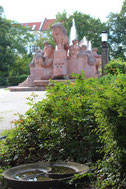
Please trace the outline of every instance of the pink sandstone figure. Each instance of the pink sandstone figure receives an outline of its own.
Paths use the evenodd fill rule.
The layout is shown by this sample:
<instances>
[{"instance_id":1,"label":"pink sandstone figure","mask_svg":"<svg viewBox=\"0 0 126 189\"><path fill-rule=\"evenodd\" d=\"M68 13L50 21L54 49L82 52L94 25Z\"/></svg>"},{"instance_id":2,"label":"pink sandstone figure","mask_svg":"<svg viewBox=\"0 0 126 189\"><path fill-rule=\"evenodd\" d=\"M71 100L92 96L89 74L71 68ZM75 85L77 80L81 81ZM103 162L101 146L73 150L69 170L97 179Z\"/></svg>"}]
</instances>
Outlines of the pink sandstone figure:
<instances>
[{"instance_id":1,"label":"pink sandstone figure","mask_svg":"<svg viewBox=\"0 0 126 189\"><path fill-rule=\"evenodd\" d=\"M97 48L94 48L92 52L93 57L96 58L96 71L98 75L98 69L101 65L101 55L97 54L98 50Z\"/></svg>"},{"instance_id":2,"label":"pink sandstone figure","mask_svg":"<svg viewBox=\"0 0 126 189\"><path fill-rule=\"evenodd\" d=\"M95 48L91 51L87 50L87 46L83 45L79 46L78 44L78 40L76 39L72 41L74 43L69 47L67 32L63 24L58 22L51 27L52 29L52 36L56 44L57 48L58 49L54 50L53 46L49 44L48 40L44 42L44 51L40 50L36 52L30 65L30 74L26 80L18 86L22 87L26 87L45 86L49 83L49 79L64 79L67 75L67 77L72 78L72 73L75 73L80 74L82 70L83 71L85 72L85 77L88 78L93 78L98 77L98 67L100 66L101 62L101 55L97 55L97 48ZM67 56L67 52L69 48L69 53Z\"/></svg>"},{"instance_id":3,"label":"pink sandstone figure","mask_svg":"<svg viewBox=\"0 0 126 189\"><path fill-rule=\"evenodd\" d=\"M71 42L74 44L70 46L69 49L69 57L73 58L77 58L78 55L80 51L80 47L78 45L78 41L79 40L75 39Z\"/></svg>"},{"instance_id":4,"label":"pink sandstone figure","mask_svg":"<svg viewBox=\"0 0 126 189\"><path fill-rule=\"evenodd\" d=\"M31 63L30 62L29 66L31 69L37 67L42 67L43 59L43 51L40 50L36 51L36 52Z\"/></svg>"},{"instance_id":5,"label":"pink sandstone figure","mask_svg":"<svg viewBox=\"0 0 126 189\"><path fill-rule=\"evenodd\" d=\"M57 50L63 50L67 47L69 46L67 34L67 32L64 26L59 22L55 24L51 27L52 29L52 35L55 42L58 48Z\"/></svg>"},{"instance_id":6,"label":"pink sandstone figure","mask_svg":"<svg viewBox=\"0 0 126 189\"><path fill-rule=\"evenodd\" d=\"M91 54L91 51L89 50L87 50L87 46L86 45L82 45L80 48L81 50L79 51L83 54L84 53Z\"/></svg>"}]
</instances>

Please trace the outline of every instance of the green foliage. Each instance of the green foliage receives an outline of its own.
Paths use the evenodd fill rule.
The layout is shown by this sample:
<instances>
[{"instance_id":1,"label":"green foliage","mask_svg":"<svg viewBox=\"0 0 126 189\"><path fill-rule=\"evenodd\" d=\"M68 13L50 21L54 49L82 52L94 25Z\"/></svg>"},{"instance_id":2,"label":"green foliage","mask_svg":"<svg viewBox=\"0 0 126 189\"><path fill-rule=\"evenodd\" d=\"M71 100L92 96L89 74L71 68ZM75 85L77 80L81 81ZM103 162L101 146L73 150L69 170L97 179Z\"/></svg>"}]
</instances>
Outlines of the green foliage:
<instances>
[{"instance_id":1,"label":"green foliage","mask_svg":"<svg viewBox=\"0 0 126 189\"><path fill-rule=\"evenodd\" d=\"M40 49L44 49L44 41L48 41L50 45L51 44L54 48L55 47L55 43L52 37L51 30L50 28L48 31L43 32L43 34L47 35L45 37L41 37L41 35L37 41L36 41L35 45L36 43L36 46L40 47Z\"/></svg>"},{"instance_id":2,"label":"green foliage","mask_svg":"<svg viewBox=\"0 0 126 189\"><path fill-rule=\"evenodd\" d=\"M101 41L101 32L106 30L106 31L108 30L105 24L100 21L100 19L96 19L92 17L89 15L83 14L79 12L75 12L73 15L74 20L75 18L76 27L78 32L78 36L79 42L85 35L86 37L90 42L91 40L92 46L93 47L97 47L100 51Z\"/></svg>"},{"instance_id":3,"label":"green foliage","mask_svg":"<svg viewBox=\"0 0 126 189\"><path fill-rule=\"evenodd\" d=\"M109 75L105 78L102 79L107 79L106 85L103 86L101 91L97 91L98 95L96 97L96 101L94 104L95 116L97 117L97 121L99 126L97 131L99 134L100 140L105 144L103 150L101 151L105 153L103 160L99 162L98 169L97 173L99 174L99 184L98 188L121 188L121 189L126 187L126 136L125 138L126 130L126 75L124 74L120 74L116 76Z\"/></svg>"},{"instance_id":4,"label":"green foliage","mask_svg":"<svg viewBox=\"0 0 126 189\"><path fill-rule=\"evenodd\" d=\"M96 180L96 175L95 175L91 172L89 171L88 173L80 174L75 174L73 178L69 181L68 180L69 184L70 185L74 185L76 189L77 188L81 189L86 188L94 188Z\"/></svg>"},{"instance_id":5,"label":"green foliage","mask_svg":"<svg viewBox=\"0 0 126 189\"><path fill-rule=\"evenodd\" d=\"M125 39L126 33L125 27L126 25L126 0L124 0L121 11L118 13L110 13L108 22L109 32L109 37L110 49L110 53L112 57L117 58L123 58L121 59L126 60L126 37Z\"/></svg>"},{"instance_id":6,"label":"green foliage","mask_svg":"<svg viewBox=\"0 0 126 189\"><path fill-rule=\"evenodd\" d=\"M16 76L25 75L29 75L29 69L30 71L29 65L32 59L33 58L29 55L25 55L21 56L16 55L15 57L15 61L11 67L10 71L9 72L9 76Z\"/></svg>"},{"instance_id":7,"label":"green foliage","mask_svg":"<svg viewBox=\"0 0 126 189\"><path fill-rule=\"evenodd\" d=\"M12 53L10 51L8 47L10 46L10 42L8 38L8 31L9 31L11 26L9 21L8 21L4 18L1 16L0 17L0 75L5 76L7 76L7 72L9 71L9 65L12 65L14 59L12 58L14 58Z\"/></svg>"},{"instance_id":8,"label":"green foliage","mask_svg":"<svg viewBox=\"0 0 126 189\"><path fill-rule=\"evenodd\" d=\"M0 6L0 15L1 17L4 11L2 6Z\"/></svg>"},{"instance_id":9,"label":"green foliage","mask_svg":"<svg viewBox=\"0 0 126 189\"><path fill-rule=\"evenodd\" d=\"M0 77L0 86L8 86L8 81L7 77Z\"/></svg>"},{"instance_id":10,"label":"green foliage","mask_svg":"<svg viewBox=\"0 0 126 189\"><path fill-rule=\"evenodd\" d=\"M10 46L10 50L15 54L18 55L16 54L24 55L26 53L26 49L25 48L29 41L32 42L33 42L33 35L29 32L29 28L25 27L20 24L13 21L10 22L11 25L10 30L8 32L8 38L11 44Z\"/></svg>"},{"instance_id":11,"label":"green foliage","mask_svg":"<svg viewBox=\"0 0 126 189\"><path fill-rule=\"evenodd\" d=\"M12 76L8 77L8 86L17 86L18 84L23 82L28 76L29 75L21 75L19 76Z\"/></svg>"},{"instance_id":12,"label":"green foliage","mask_svg":"<svg viewBox=\"0 0 126 189\"><path fill-rule=\"evenodd\" d=\"M56 18L57 22L59 22L63 23L63 24L67 31L67 35L69 36L71 27L72 27L72 18L69 17L71 16L67 17L67 12L65 10L61 13L57 13Z\"/></svg>"},{"instance_id":13,"label":"green foliage","mask_svg":"<svg viewBox=\"0 0 126 189\"><path fill-rule=\"evenodd\" d=\"M28 28L21 26L21 24L16 23L12 21L10 21L6 19L2 16L3 10L2 6L1 8L0 6L0 76L7 77L11 71L11 70L15 65L17 60L17 56L22 56L26 55L26 53L25 46L26 46L28 42L33 40L33 37L28 30ZM26 73L21 73L24 74Z\"/></svg>"},{"instance_id":14,"label":"green foliage","mask_svg":"<svg viewBox=\"0 0 126 189\"><path fill-rule=\"evenodd\" d=\"M9 132L8 136L4 143L5 147L0 150L0 159L4 164L8 163L12 166L13 165L30 162L34 162L40 160L70 160L84 163L91 161L96 161L100 155L96 151L97 147L99 147L99 144L97 140L97 135L94 134L93 130L97 127L93 113L91 111L92 100L91 95L93 89L91 87L94 80L86 80L81 77L75 81L75 83L68 82L64 83L58 83L52 88L48 90L48 94L46 99L35 104L33 104L33 98L30 102L31 107L24 116L20 115L20 119L14 122L16 128Z\"/></svg>"},{"instance_id":15,"label":"green foliage","mask_svg":"<svg viewBox=\"0 0 126 189\"><path fill-rule=\"evenodd\" d=\"M29 75L22 75L18 76L14 76L4 77L0 77L0 86L16 86L20 83L24 81L28 76Z\"/></svg>"},{"instance_id":16,"label":"green foliage","mask_svg":"<svg viewBox=\"0 0 126 189\"><path fill-rule=\"evenodd\" d=\"M84 14L80 12L75 12L71 15L68 17L67 18L67 13L64 11L62 14L58 13L56 16L57 21L63 22L64 25L67 30L68 34L69 37L70 33L70 30L72 26L72 19L74 18L76 26L78 36L78 40L81 41L84 36L86 36L86 38L92 42L92 47L97 47L99 50L100 52L101 40L101 32L107 30L108 30L106 24L101 22L100 19L96 19L92 17L89 15Z\"/></svg>"},{"instance_id":17,"label":"green foliage","mask_svg":"<svg viewBox=\"0 0 126 189\"><path fill-rule=\"evenodd\" d=\"M110 74L108 73L115 75L119 74L120 73L126 74L126 62L123 61L119 59L114 59L116 60L112 60L109 62L110 63L106 65L105 69L107 74Z\"/></svg>"},{"instance_id":18,"label":"green foliage","mask_svg":"<svg viewBox=\"0 0 126 189\"><path fill-rule=\"evenodd\" d=\"M47 98L37 103L34 103L35 96L29 98L29 104L31 107L24 115L20 115L18 120L14 121L15 129L8 131L7 138L1 142L2 148L0 148L0 157L1 165L14 166L20 164L45 160L67 160L85 163L93 162L96 166L92 168L89 173L80 176L76 175L75 179L71 183L77 183L78 187L82 186L86 186L87 182L93 183L97 177L98 180L96 188L109 188L113 189L118 188L124 189L126 184L126 139L125 135L126 131L126 74L121 74L115 75L109 74L98 79L85 79L83 74L77 76L75 82L67 81L55 84L54 87L49 87L47 94ZM54 81L50 81L50 84L54 84Z\"/></svg>"}]
</instances>

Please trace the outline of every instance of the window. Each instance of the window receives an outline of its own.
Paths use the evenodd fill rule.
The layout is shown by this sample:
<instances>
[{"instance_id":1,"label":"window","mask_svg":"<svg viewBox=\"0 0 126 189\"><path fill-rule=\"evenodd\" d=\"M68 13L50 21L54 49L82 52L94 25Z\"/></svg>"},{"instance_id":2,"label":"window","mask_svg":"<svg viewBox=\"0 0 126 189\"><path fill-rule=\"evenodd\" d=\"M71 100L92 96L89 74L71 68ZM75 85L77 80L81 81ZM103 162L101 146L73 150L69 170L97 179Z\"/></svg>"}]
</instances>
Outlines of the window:
<instances>
[{"instance_id":1,"label":"window","mask_svg":"<svg viewBox=\"0 0 126 189\"><path fill-rule=\"evenodd\" d=\"M35 30L36 26L37 25L33 25L32 28L32 30Z\"/></svg>"}]
</instances>

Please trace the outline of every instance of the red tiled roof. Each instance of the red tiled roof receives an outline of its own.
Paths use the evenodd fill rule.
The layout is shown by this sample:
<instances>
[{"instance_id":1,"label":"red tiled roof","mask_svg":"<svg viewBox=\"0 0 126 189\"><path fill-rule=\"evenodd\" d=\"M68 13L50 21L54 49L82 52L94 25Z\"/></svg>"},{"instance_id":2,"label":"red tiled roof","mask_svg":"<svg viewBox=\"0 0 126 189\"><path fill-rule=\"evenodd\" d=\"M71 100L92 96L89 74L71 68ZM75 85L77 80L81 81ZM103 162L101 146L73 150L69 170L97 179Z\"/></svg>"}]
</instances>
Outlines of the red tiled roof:
<instances>
[{"instance_id":1,"label":"red tiled roof","mask_svg":"<svg viewBox=\"0 0 126 189\"><path fill-rule=\"evenodd\" d=\"M40 27L41 23L42 22L33 22L31 23L23 23L22 25L24 26L31 27L31 30L34 26L36 27L32 30L38 31Z\"/></svg>"},{"instance_id":2,"label":"red tiled roof","mask_svg":"<svg viewBox=\"0 0 126 189\"><path fill-rule=\"evenodd\" d=\"M54 21L55 23L56 19L48 19L47 21L46 17L42 27L42 31L44 31L48 30L51 25L54 24Z\"/></svg>"},{"instance_id":3,"label":"red tiled roof","mask_svg":"<svg viewBox=\"0 0 126 189\"><path fill-rule=\"evenodd\" d=\"M31 28L31 30L36 31L45 31L49 29L50 25L51 25L57 20L55 19L47 19L45 18L44 22L38 22L24 23L20 24L23 26L26 26Z\"/></svg>"}]
</instances>

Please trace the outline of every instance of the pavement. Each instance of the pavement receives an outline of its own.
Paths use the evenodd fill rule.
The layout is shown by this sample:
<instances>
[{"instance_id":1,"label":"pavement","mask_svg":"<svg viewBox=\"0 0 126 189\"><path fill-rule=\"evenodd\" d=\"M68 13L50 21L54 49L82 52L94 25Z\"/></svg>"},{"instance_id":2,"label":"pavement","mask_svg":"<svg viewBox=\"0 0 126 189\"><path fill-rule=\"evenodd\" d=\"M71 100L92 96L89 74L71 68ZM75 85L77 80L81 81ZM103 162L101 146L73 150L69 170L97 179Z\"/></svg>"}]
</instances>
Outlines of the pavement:
<instances>
[{"instance_id":1,"label":"pavement","mask_svg":"<svg viewBox=\"0 0 126 189\"><path fill-rule=\"evenodd\" d=\"M10 92L10 90L2 88L0 88L0 134L3 130L10 129L13 127L11 123L11 121L15 121L13 120L18 119L18 115L13 115L17 113L23 114L29 109L28 100L28 99L26 98L31 97L32 93L35 93L33 94L38 96L36 97L35 98L35 102L37 102L43 99L44 98L46 98L46 91L34 91L16 92Z\"/></svg>"}]
</instances>

